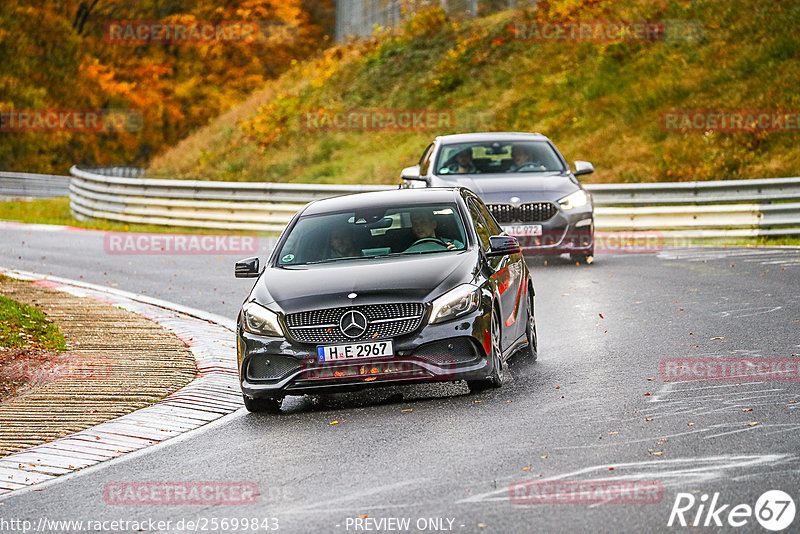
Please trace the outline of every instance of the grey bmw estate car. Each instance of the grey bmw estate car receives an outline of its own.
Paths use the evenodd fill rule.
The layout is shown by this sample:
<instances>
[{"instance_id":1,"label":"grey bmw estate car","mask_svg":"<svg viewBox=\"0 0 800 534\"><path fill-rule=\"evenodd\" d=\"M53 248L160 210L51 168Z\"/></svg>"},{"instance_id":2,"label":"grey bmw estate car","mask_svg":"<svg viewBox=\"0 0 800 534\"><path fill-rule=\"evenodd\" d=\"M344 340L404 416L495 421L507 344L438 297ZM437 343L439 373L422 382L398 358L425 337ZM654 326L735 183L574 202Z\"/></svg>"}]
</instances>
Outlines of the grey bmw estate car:
<instances>
[{"instance_id":1,"label":"grey bmw estate car","mask_svg":"<svg viewBox=\"0 0 800 534\"><path fill-rule=\"evenodd\" d=\"M584 161L575 161L575 171L571 170L566 160L549 139L539 133L493 132L439 136L426 148L417 165L404 169L401 174L402 187L441 187L464 186L478 194L486 204L494 217L508 234L517 238L525 253L569 253L573 260L591 263L594 252L594 216L591 196L583 188L575 177L595 172L592 164Z\"/></svg>"},{"instance_id":2,"label":"grey bmw estate car","mask_svg":"<svg viewBox=\"0 0 800 534\"><path fill-rule=\"evenodd\" d=\"M278 412L283 396L337 391L429 381L465 381L472 390L502 385L501 364L516 352L537 359L533 282L516 240L504 234L475 193L463 188L398 190L357 194L315 201L300 210L285 229L263 270L255 257L236 263L236 277L258 277L239 314L237 333L238 362L244 402L248 410Z\"/></svg>"}]
</instances>

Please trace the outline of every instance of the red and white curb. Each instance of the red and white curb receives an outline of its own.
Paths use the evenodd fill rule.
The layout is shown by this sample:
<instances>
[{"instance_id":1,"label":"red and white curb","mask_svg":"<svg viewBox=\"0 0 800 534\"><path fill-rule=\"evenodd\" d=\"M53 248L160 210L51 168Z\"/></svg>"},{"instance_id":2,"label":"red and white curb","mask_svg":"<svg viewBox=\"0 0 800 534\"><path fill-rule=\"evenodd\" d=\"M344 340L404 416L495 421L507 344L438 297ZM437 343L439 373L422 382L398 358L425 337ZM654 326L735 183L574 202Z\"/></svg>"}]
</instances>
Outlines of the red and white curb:
<instances>
[{"instance_id":1,"label":"red and white curb","mask_svg":"<svg viewBox=\"0 0 800 534\"><path fill-rule=\"evenodd\" d=\"M150 319L172 332L187 344L197 363L198 375L195 380L157 403L85 430L0 458L0 498L17 490L52 481L57 477L89 467L165 441L194 430L234 412L243 406L238 377L235 347L235 321L213 314L152 298L82 282L0 267L0 274L13 278L30 281L77 296L104 301Z\"/></svg>"}]
</instances>

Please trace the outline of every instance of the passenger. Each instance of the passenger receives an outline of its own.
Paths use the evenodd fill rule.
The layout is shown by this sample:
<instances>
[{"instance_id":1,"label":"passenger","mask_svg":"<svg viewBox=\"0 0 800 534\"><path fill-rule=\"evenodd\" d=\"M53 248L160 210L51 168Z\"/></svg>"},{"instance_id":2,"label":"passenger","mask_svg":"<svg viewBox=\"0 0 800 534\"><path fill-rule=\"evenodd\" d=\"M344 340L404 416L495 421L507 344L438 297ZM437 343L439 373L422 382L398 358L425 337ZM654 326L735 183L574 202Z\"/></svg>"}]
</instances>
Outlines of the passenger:
<instances>
[{"instance_id":1,"label":"passenger","mask_svg":"<svg viewBox=\"0 0 800 534\"><path fill-rule=\"evenodd\" d=\"M340 258L360 256L361 252L356 245L354 236L351 230L346 227L337 227L332 230L330 240L330 258Z\"/></svg>"}]
</instances>

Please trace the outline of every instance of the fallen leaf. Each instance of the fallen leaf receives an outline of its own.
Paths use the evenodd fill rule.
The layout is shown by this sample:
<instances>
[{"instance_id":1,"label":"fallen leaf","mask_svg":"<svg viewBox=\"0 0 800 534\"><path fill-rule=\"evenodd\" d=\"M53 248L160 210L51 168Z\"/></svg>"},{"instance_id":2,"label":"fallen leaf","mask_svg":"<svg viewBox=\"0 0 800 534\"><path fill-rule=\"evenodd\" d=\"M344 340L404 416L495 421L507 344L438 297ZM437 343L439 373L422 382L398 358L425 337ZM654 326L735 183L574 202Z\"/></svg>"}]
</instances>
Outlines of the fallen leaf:
<instances>
[{"instance_id":1,"label":"fallen leaf","mask_svg":"<svg viewBox=\"0 0 800 534\"><path fill-rule=\"evenodd\" d=\"M652 394L649 392L647 392L643 395L645 396L649 396Z\"/></svg>"},{"instance_id":2,"label":"fallen leaf","mask_svg":"<svg viewBox=\"0 0 800 534\"><path fill-rule=\"evenodd\" d=\"M404 412L410 412L414 410L410 408L408 409L404 409L400 411Z\"/></svg>"},{"instance_id":3,"label":"fallen leaf","mask_svg":"<svg viewBox=\"0 0 800 534\"><path fill-rule=\"evenodd\" d=\"M694 426L694 423L689 422L688 424L687 422L687 426Z\"/></svg>"},{"instance_id":4,"label":"fallen leaf","mask_svg":"<svg viewBox=\"0 0 800 534\"><path fill-rule=\"evenodd\" d=\"M747 424L749 425L747 426L751 426L750 427L758 425L758 422L752 422Z\"/></svg>"},{"instance_id":5,"label":"fallen leaf","mask_svg":"<svg viewBox=\"0 0 800 534\"><path fill-rule=\"evenodd\" d=\"M659 451L654 451L650 452L650 455L655 455L659 456L663 455L663 452Z\"/></svg>"},{"instance_id":6,"label":"fallen leaf","mask_svg":"<svg viewBox=\"0 0 800 534\"><path fill-rule=\"evenodd\" d=\"M542 456L539 457L542 459L546 459L549 457L546 455Z\"/></svg>"},{"instance_id":7,"label":"fallen leaf","mask_svg":"<svg viewBox=\"0 0 800 534\"><path fill-rule=\"evenodd\" d=\"M598 314L601 319L604 319L604 317L602 313L600 313Z\"/></svg>"},{"instance_id":8,"label":"fallen leaf","mask_svg":"<svg viewBox=\"0 0 800 534\"><path fill-rule=\"evenodd\" d=\"M521 469L525 471L529 471L533 468L531 467L525 467Z\"/></svg>"},{"instance_id":9,"label":"fallen leaf","mask_svg":"<svg viewBox=\"0 0 800 534\"><path fill-rule=\"evenodd\" d=\"M725 338L723 337L712 337L714 338L710 338L710 340L720 340Z\"/></svg>"},{"instance_id":10,"label":"fallen leaf","mask_svg":"<svg viewBox=\"0 0 800 534\"><path fill-rule=\"evenodd\" d=\"M331 425L335 425L339 423L339 422L340 421L336 420L329 423Z\"/></svg>"},{"instance_id":11,"label":"fallen leaf","mask_svg":"<svg viewBox=\"0 0 800 534\"><path fill-rule=\"evenodd\" d=\"M647 378L648 381L652 381L656 379L654 378Z\"/></svg>"},{"instance_id":12,"label":"fallen leaf","mask_svg":"<svg viewBox=\"0 0 800 534\"><path fill-rule=\"evenodd\" d=\"M754 410L751 408L747 408L749 409L742 409L742 411L746 412L750 412Z\"/></svg>"},{"instance_id":13,"label":"fallen leaf","mask_svg":"<svg viewBox=\"0 0 800 534\"><path fill-rule=\"evenodd\" d=\"M649 421L647 422L654 420L651 418L645 418L645 421Z\"/></svg>"},{"instance_id":14,"label":"fallen leaf","mask_svg":"<svg viewBox=\"0 0 800 534\"><path fill-rule=\"evenodd\" d=\"M555 386L554 389L558 389L561 387L559 386Z\"/></svg>"}]
</instances>

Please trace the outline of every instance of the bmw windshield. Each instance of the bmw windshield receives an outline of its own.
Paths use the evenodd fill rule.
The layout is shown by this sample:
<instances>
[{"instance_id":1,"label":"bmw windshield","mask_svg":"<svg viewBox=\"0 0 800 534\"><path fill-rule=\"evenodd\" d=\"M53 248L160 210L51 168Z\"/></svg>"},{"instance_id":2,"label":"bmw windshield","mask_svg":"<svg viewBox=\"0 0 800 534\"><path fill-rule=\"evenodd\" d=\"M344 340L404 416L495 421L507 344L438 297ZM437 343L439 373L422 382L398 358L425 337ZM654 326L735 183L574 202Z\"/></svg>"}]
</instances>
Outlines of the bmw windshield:
<instances>
[{"instance_id":1,"label":"bmw windshield","mask_svg":"<svg viewBox=\"0 0 800 534\"><path fill-rule=\"evenodd\" d=\"M277 256L277 265L285 267L390 256L402 256L414 254L437 253L465 250L467 241L463 222L455 204L435 204L359 210L301 217L291 229Z\"/></svg>"},{"instance_id":2,"label":"bmw windshield","mask_svg":"<svg viewBox=\"0 0 800 534\"><path fill-rule=\"evenodd\" d=\"M499 141L495 142L475 142L443 145L437 158L436 175L522 173L561 172L565 170L563 163L551 145L541 141Z\"/></svg>"}]
</instances>

